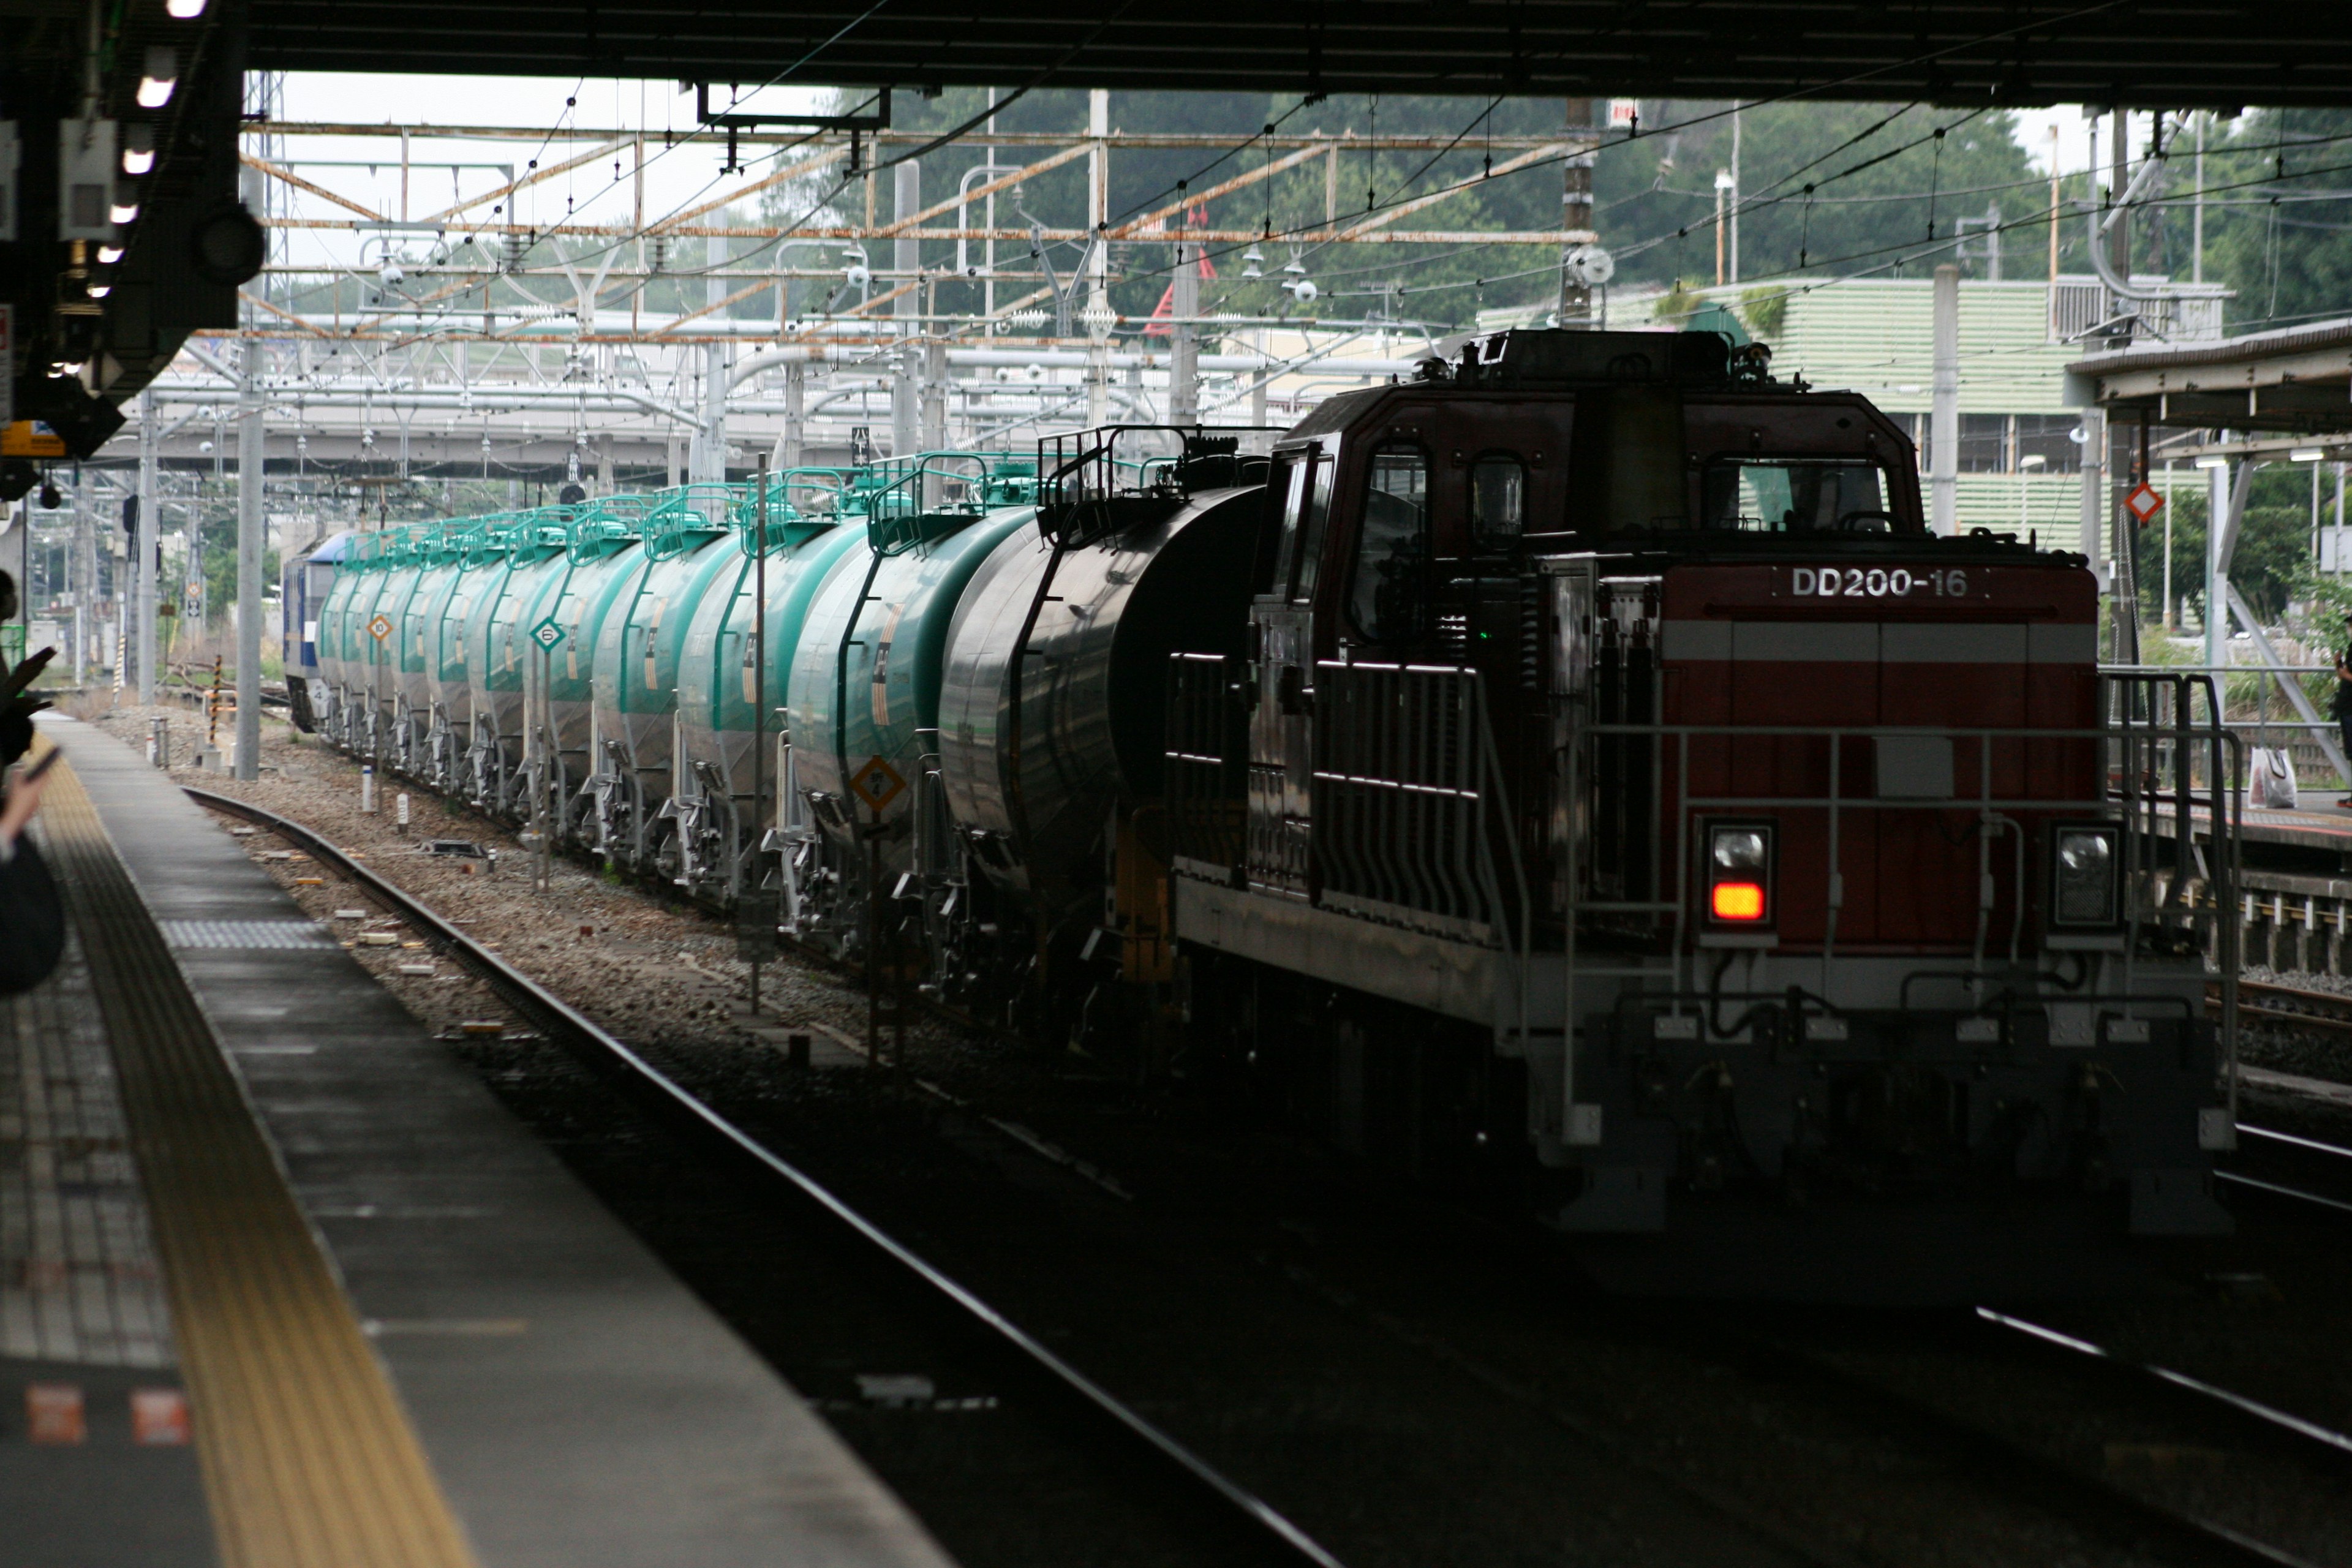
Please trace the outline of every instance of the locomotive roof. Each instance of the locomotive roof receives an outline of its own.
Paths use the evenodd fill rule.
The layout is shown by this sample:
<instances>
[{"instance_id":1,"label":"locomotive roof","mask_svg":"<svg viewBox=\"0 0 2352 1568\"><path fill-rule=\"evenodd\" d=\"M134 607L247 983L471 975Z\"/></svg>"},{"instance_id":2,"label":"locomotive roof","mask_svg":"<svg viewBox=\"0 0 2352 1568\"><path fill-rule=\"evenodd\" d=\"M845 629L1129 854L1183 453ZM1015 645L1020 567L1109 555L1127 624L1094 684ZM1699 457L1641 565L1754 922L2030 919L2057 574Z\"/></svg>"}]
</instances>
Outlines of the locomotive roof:
<instances>
[{"instance_id":1,"label":"locomotive roof","mask_svg":"<svg viewBox=\"0 0 2352 1568\"><path fill-rule=\"evenodd\" d=\"M1618 385L1664 385L1707 394L1847 396L1859 400L1859 395L1814 394L1802 382L1776 382L1766 370L1769 352L1756 344L1736 350L1726 336L1711 331L1576 331L1549 329L1511 331L1469 340L1454 360L1433 356L1422 362L1415 380L1338 394L1317 406L1286 434L1289 439L1342 430L1383 398L1394 395L1597 390Z\"/></svg>"}]
</instances>

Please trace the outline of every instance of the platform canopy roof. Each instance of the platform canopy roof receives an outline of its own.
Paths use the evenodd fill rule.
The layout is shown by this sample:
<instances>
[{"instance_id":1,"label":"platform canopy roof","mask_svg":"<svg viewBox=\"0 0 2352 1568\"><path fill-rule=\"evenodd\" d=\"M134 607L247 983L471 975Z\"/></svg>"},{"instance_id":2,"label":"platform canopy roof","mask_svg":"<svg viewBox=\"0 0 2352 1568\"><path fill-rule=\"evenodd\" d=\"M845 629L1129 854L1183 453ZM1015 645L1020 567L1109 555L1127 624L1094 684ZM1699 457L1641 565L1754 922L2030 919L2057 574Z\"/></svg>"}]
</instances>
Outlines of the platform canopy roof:
<instances>
[{"instance_id":1,"label":"platform canopy roof","mask_svg":"<svg viewBox=\"0 0 2352 1568\"><path fill-rule=\"evenodd\" d=\"M1116 89L1766 99L1780 95L2020 105L2073 102L2134 107L2352 104L2352 7L2263 0L248 0L256 68L651 77L746 84L776 80L908 88L955 85L1100 87Z\"/></svg>"},{"instance_id":2,"label":"platform canopy roof","mask_svg":"<svg viewBox=\"0 0 2352 1568\"><path fill-rule=\"evenodd\" d=\"M2290 448L2305 445L2296 436L2342 436L2352 431L2352 321L2336 319L2179 347L2155 341L2085 357L2067 367L2075 402L2105 408L2112 418L2245 433L2279 433L2276 439L2255 445ZM2325 442L2333 456L2341 440Z\"/></svg>"}]
</instances>

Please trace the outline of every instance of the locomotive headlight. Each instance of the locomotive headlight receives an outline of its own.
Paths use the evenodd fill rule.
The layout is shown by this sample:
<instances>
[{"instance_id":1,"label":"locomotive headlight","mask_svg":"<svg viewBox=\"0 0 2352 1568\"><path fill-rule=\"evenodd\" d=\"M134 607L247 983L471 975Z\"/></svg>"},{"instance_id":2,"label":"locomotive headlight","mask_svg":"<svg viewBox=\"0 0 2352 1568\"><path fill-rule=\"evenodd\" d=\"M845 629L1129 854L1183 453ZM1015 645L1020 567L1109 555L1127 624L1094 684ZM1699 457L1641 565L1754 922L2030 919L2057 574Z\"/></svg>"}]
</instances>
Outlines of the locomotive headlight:
<instances>
[{"instance_id":1,"label":"locomotive headlight","mask_svg":"<svg viewBox=\"0 0 2352 1568\"><path fill-rule=\"evenodd\" d=\"M2120 859L2117 830L2110 826L2058 825L2053 830L2050 922L2053 926L2076 929L2112 927L2119 919Z\"/></svg>"},{"instance_id":2,"label":"locomotive headlight","mask_svg":"<svg viewBox=\"0 0 2352 1568\"><path fill-rule=\"evenodd\" d=\"M1761 926L1773 918L1773 829L1766 824L1720 824L1708 826L1706 868L1706 916L1710 922L1721 925Z\"/></svg>"}]
</instances>

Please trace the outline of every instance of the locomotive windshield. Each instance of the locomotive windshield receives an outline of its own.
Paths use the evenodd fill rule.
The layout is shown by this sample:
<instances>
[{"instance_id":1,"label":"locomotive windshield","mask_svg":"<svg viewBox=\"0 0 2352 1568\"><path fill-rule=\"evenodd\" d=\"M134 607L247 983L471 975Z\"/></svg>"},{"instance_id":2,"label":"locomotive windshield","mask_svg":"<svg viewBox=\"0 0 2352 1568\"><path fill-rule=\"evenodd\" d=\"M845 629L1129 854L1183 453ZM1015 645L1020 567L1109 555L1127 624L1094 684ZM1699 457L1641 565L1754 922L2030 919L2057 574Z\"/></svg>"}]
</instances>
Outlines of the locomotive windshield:
<instances>
[{"instance_id":1,"label":"locomotive windshield","mask_svg":"<svg viewBox=\"0 0 2352 1568\"><path fill-rule=\"evenodd\" d=\"M1705 472L1702 502L1703 528L1776 532L1843 531L1885 533L1896 529L1884 471L1874 463L1853 459L1750 458L1712 463Z\"/></svg>"}]
</instances>

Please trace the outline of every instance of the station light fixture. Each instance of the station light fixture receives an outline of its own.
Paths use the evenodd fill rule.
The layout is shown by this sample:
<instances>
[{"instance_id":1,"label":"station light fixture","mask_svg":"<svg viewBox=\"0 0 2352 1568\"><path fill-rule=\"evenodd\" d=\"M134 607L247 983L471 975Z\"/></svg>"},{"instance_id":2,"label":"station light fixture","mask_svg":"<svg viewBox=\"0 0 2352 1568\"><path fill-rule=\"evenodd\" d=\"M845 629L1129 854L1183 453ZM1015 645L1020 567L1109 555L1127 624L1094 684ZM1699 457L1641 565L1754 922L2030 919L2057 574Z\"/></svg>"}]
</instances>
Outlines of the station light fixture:
<instances>
[{"instance_id":1,"label":"station light fixture","mask_svg":"<svg viewBox=\"0 0 2352 1568\"><path fill-rule=\"evenodd\" d=\"M2112 929L2121 921L2119 829L2113 824L2057 824L2052 827L2051 880L2048 922L2054 929L2078 931Z\"/></svg>"},{"instance_id":2,"label":"station light fixture","mask_svg":"<svg viewBox=\"0 0 2352 1568\"><path fill-rule=\"evenodd\" d=\"M95 300L104 299L110 294L111 288L110 284L90 284L85 290L87 297Z\"/></svg>"},{"instance_id":3,"label":"station light fixture","mask_svg":"<svg viewBox=\"0 0 2352 1568\"><path fill-rule=\"evenodd\" d=\"M148 174L155 165L156 153L152 130L143 126L133 126L125 131L121 152L121 168L123 174L135 177Z\"/></svg>"},{"instance_id":4,"label":"station light fixture","mask_svg":"<svg viewBox=\"0 0 2352 1568\"><path fill-rule=\"evenodd\" d=\"M176 87L178 66L176 50L168 46L154 46L146 50L144 69L135 93L135 100L141 108L151 110L160 109L169 102Z\"/></svg>"},{"instance_id":5,"label":"station light fixture","mask_svg":"<svg viewBox=\"0 0 2352 1568\"><path fill-rule=\"evenodd\" d=\"M1773 891L1774 827L1769 823L1716 824L1707 827L1706 892L1706 919L1717 926L1760 927L1769 925L1777 914Z\"/></svg>"},{"instance_id":6,"label":"station light fixture","mask_svg":"<svg viewBox=\"0 0 2352 1568\"><path fill-rule=\"evenodd\" d=\"M2324 459L2325 454L2324 449L2316 447L2294 448L2290 453L2290 460L2298 463L2316 463Z\"/></svg>"},{"instance_id":7,"label":"station light fixture","mask_svg":"<svg viewBox=\"0 0 2352 1568\"><path fill-rule=\"evenodd\" d=\"M139 215L140 205L137 188L127 180L117 184L109 211L110 221L119 226L133 223Z\"/></svg>"},{"instance_id":8,"label":"station light fixture","mask_svg":"<svg viewBox=\"0 0 2352 1568\"><path fill-rule=\"evenodd\" d=\"M2194 466L2200 469L2210 469L2226 468L2229 461L2228 458L2218 456L2205 456L2194 459Z\"/></svg>"},{"instance_id":9,"label":"station light fixture","mask_svg":"<svg viewBox=\"0 0 2352 1568\"><path fill-rule=\"evenodd\" d=\"M123 253L123 247L117 245L100 245L96 253L98 262L102 265L112 265L121 259Z\"/></svg>"},{"instance_id":10,"label":"station light fixture","mask_svg":"<svg viewBox=\"0 0 2352 1568\"><path fill-rule=\"evenodd\" d=\"M194 20L199 18L206 9L208 0L164 0L167 16L176 20Z\"/></svg>"}]
</instances>

